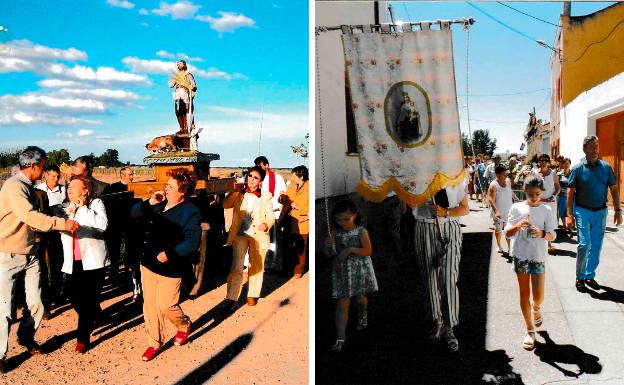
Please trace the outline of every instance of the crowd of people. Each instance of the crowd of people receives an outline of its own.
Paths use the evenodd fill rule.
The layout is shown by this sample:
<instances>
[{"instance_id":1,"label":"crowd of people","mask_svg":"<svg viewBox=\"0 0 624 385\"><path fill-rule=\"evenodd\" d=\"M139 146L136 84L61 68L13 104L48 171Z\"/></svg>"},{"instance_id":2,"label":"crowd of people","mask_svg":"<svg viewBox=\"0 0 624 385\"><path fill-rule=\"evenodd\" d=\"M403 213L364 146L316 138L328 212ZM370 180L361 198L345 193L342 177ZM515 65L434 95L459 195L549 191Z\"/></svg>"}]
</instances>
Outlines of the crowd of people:
<instances>
[{"instance_id":1,"label":"crowd of people","mask_svg":"<svg viewBox=\"0 0 624 385\"><path fill-rule=\"evenodd\" d=\"M581 147L586 157L572 167L570 158L558 156L553 162L548 154L536 155L531 159L513 154L504 163L498 155L491 157L480 154L475 157L465 156L466 180L453 187L447 187L437 192L429 202L410 210L416 222L410 231L414 234L415 263L424 287L426 321L431 325L429 336L432 341L441 341L451 353L459 350L459 342L453 331L459 320L459 298L457 286L462 243L460 217L470 214L468 200L475 200L490 211L494 227L494 234L499 253L503 254L512 262L519 286L520 309L526 325L526 332L521 345L526 349L533 349L536 336L535 328L544 323L541 306L544 296L544 276L546 268L546 255L557 252L552 243L557 235L569 237L576 232L578 240L575 286L579 292L585 292L587 287L596 290L602 289L595 279L607 217L607 193L611 192L614 214L613 221L616 226L623 224L618 190L614 173L609 163L599 159L599 142L597 136L586 136ZM333 296L336 300L336 342L331 349L338 352L344 350L350 301L354 298L358 306L357 330L367 327L367 295L378 290L376 276L370 256L384 249L394 250L394 240L388 237L379 245L372 244L367 231L361 226L359 210L351 200L337 202L330 216L330 233L326 243L326 252L333 257L332 272ZM390 216L382 217L374 215L371 222L377 222L374 227L399 228L399 222L389 223Z\"/></svg>"},{"instance_id":2,"label":"crowd of people","mask_svg":"<svg viewBox=\"0 0 624 385\"><path fill-rule=\"evenodd\" d=\"M42 321L50 318L56 308L68 301L78 314L75 352L86 353L91 345L91 335L98 319L102 317L101 296L106 276L111 282L130 281L132 288L132 304L142 305L147 341L142 360L153 360L168 339L167 322L172 323L177 331L173 339L174 345L184 345L192 332L192 322L179 305L185 295L197 296L200 292L208 255L220 255L225 246L232 245L232 256L224 310L230 314L238 309L245 262L248 256L248 284L247 305L254 306L260 298L267 255L271 257L272 267L281 266L280 274L299 279L308 269L308 169L304 166L294 167L289 183L270 168L266 156L259 157L246 173L245 180L226 196L215 196L204 190L196 190L196 176L186 168L169 169L166 186L142 201L128 191L135 175L131 167L120 168L120 181L109 185L93 177L93 165L89 157L83 156L74 160L69 177L64 178L58 165L47 164L46 151L30 145L19 154L19 163L0 190L0 372L6 372L10 325L14 319L16 306L24 306L23 314L17 334L19 343L32 355L46 352L35 339L35 332ZM224 210L233 208L233 217L226 242ZM21 276L24 290L15 290Z\"/></svg>"}]
</instances>

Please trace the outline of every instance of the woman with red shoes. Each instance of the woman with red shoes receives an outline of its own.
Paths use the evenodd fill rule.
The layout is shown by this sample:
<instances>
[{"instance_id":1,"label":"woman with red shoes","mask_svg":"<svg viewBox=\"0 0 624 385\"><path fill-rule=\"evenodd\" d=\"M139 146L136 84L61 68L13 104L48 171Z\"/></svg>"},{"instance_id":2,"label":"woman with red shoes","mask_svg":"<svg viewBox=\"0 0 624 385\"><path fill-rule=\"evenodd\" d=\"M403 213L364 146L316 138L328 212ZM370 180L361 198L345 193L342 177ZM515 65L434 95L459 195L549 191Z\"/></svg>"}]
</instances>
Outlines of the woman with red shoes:
<instances>
[{"instance_id":1,"label":"woman with red shoes","mask_svg":"<svg viewBox=\"0 0 624 385\"><path fill-rule=\"evenodd\" d=\"M148 347L141 358L145 361L150 361L155 357L166 338L166 319L176 326L177 332L173 343L179 346L186 343L191 329L191 320L181 309L179 302L182 277L191 267L194 254L198 252L201 238L200 215L199 209L187 200L194 190L195 182L193 176L184 168L169 170L167 174L169 178L164 190L153 193L149 199L132 207L131 217L142 219L145 230L143 253L141 257L141 272L144 300L143 309L148 342Z\"/></svg>"},{"instance_id":2,"label":"woman with red shoes","mask_svg":"<svg viewBox=\"0 0 624 385\"><path fill-rule=\"evenodd\" d=\"M93 329L96 315L100 311L99 302L99 297L103 284L105 267L111 264L107 256L106 245L104 239L104 232L108 225L107 216L103 202L99 199L93 199L93 185L90 179L80 176L74 176L69 183L67 193L70 204L64 210L67 216L80 224L80 229L74 233L63 232L61 236L64 258L62 272L68 274L69 291L71 303L78 315L76 352L83 353L87 350L90 342L90 334Z\"/></svg>"}]
</instances>

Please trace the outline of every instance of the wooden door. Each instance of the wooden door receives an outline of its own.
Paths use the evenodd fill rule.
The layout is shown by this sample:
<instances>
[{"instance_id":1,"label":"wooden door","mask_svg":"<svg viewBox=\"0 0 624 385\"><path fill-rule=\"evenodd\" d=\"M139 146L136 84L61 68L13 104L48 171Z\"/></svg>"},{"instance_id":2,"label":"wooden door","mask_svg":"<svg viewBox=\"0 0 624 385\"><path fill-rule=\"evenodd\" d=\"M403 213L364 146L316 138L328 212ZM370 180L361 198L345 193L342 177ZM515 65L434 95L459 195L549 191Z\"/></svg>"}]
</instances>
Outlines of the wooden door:
<instances>
[{"instance_id":1,"label":"wooden door","mask_svg":"<svg viewBox=\"0 0 624 385\"><path fill-rule=\"evenodd\" d=\"M600 142L600 158L611 165L615 174L620 193L620 198L622 201L622 197L624 182L624 112L621 112L607 116L596 121L596 132ZM608 203L612 204L611 194L609 192L608 197Z\"/></svg>"}]
</instances>

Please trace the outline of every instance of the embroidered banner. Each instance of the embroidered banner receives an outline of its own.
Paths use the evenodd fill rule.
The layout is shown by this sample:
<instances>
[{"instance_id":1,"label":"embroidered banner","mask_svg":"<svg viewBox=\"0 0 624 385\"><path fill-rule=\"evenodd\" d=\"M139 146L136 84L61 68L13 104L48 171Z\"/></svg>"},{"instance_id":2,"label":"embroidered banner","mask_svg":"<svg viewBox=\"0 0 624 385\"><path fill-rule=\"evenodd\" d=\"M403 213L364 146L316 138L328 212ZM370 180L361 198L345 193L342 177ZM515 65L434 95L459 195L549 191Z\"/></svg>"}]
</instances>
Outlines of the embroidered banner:
<instances>
[{"instance_id":1,"label":"embroidered banner","mask_svg":"<svg viewBox=\"0 0 624 385\"><path fill-rule=\"evenodd\" d=\"M458 184L465 178L456 94L452 49L451 32L448 27L442 30L427 30L387 34L377 33L344 33L343 37L346 65L356 127L362 175L358 190L363 197L372 201L382 201L390 191L395 191L400 198L411 206L423 204L441 188Z\"/></svg>"}]
</instances>

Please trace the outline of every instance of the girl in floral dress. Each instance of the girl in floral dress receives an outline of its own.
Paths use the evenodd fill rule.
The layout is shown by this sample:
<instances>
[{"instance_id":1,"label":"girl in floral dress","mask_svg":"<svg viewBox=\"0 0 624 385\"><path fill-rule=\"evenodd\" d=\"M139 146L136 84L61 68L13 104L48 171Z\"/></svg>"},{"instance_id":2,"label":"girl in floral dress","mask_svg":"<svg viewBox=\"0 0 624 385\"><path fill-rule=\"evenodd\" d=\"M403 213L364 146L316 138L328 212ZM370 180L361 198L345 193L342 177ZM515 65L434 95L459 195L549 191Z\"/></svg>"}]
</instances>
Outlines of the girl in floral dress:
<instances>
[{"instance_id":1,"label":"girl in floral dress","mask_svg":"<svg viewBox=\"0 0 624 385\"><path fill-rule=\"evenodd\" d=\"M338 352L342 351L346 338L346 328L348 321L349 307L353 296L358 306L358 321L357 330L362 330L367 327L367 307L368 301L366 294L378 291L378 286L370 256L372 251L372 247L368 233L360 224L360 216L354 203L348 199L337 203L332 212L331 219L334 230L327 243L330 248L333 259L332 272L332 296L337 300L335 320L337 339L331 350Z\"/></svg>"}]
</instances>

